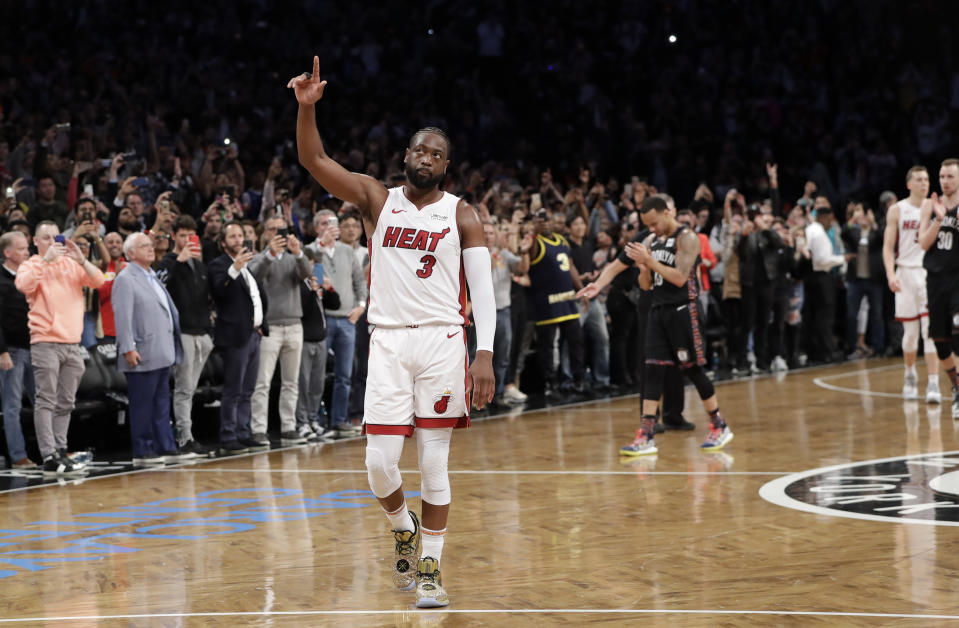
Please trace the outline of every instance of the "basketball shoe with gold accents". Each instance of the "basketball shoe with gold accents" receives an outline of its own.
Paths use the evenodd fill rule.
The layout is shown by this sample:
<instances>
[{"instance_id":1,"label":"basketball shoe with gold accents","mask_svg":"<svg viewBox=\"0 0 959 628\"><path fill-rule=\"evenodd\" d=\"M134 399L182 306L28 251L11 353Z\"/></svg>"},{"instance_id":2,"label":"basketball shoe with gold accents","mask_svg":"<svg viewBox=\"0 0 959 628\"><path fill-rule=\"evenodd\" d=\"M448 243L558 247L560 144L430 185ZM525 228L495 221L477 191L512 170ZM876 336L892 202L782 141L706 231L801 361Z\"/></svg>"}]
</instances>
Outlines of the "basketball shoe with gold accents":
<instances>
[{"instance_id":1,"label":"basketball shoe with gold accents","mask_svg":"<svg viewBox=\"0 0 959 628\"><path fill-rule=\"evenodd\" d=\"M415 513L409 512L414 524L414 530L393 531L395 543L393 566L393 581L398 590L409 591L416 587L415 568L419 561L421 541L420 523Z\"/></svg>"},{"instance_id":2,"label":"basketball shoe with gold accents","mask_svg":"<svg viewBox=\"0 0 959 628\"><path fill-rule=\"evenodd\" d=\"M418 563L416 575L416 608L432 608L449 606L450 600L442 584L441 575L438 561L431 557L421 557Z\"/></svg>"}]
</instances>

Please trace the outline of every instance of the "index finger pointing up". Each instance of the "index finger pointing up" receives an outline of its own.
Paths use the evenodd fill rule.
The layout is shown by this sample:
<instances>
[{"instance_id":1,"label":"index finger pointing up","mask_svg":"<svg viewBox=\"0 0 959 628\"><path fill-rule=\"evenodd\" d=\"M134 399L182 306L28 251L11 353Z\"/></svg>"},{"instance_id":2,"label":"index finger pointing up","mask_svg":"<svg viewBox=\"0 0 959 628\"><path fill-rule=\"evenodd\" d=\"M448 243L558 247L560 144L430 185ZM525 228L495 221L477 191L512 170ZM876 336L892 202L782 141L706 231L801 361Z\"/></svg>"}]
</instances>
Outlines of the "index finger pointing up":
<instances>
[{"instance_id":1,"label":"index finger pointing up","mask_svg":"<svg viewBox=\"0 0 959 628\"><path fill-rule=\"evenodd\" d=\"M319 82L319 68L320 70L319 59L315 54L313 62L313 78Z\"/></svg>"}]
</instances>

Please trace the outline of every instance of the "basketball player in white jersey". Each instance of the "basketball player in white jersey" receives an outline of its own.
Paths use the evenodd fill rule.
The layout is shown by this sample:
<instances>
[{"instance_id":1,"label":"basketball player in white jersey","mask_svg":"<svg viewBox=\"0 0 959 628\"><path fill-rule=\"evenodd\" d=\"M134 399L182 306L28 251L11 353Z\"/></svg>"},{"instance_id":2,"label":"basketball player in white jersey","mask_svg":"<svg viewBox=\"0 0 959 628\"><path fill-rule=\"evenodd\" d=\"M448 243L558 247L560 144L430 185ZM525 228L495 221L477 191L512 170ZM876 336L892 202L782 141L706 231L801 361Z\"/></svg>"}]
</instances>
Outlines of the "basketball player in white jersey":
<instances>
[{"instance_id":1,"label":"basketball player in white jersey","mask_svg":"<svg viewBox=\"0 0 959 628\"><path fill-rule=\"evenodd\" d=\"M929 192L930 183L927 169L922 166L914 166L907 171L906 184L909 191L909 197L890 206L887 212L884 236L883 257L889 287L895 294L895 318L903 324L902 346L905 366L903 393L905 399L914 400L919 398L916 366L919 336L922 335L928 381L926 389L926 402L931 403L941 403L941 396L938 379L939 373L939 362L934 343L929 336L929 324L927 304L926 271L923 267L924 251L919 243L920 210Z\"/></svg>"},{"instance_id":2,"label":"basketball player in white jersey","mask_svg":"<svg viewBox=\"0 0 959 628\"><path fill-rule=\"evenodd\" d=\"M313 72L290 80L298 102L297 135L299 162L335 197L358 206L370 244L370 301L367 318L372 326L364 421L367 438L366 463L370 485L392 525L395 544L393 567L394 584L403 591L415 588L417 607L447 606L450 600L441 583L440 562L450 501L447 465L452 429L469 426L469 393L477 410L493 399L494 385L492 354L496 316L489 251L485 245L484 230L475 209L460 198L437 189L447 170L450 142L443 130L429 127L412 136L404 158L407 184L389 190L373 177L347 171L326 154L316 126L314 104L322 98L327 81L320 81L318 56L313 59ZM416 435L421 476L422 526L407 507L398 466L405 438ZM477 355L468 370L465 334L466 281L469 285L477 339Z\"/></svg>"}]
</instances>

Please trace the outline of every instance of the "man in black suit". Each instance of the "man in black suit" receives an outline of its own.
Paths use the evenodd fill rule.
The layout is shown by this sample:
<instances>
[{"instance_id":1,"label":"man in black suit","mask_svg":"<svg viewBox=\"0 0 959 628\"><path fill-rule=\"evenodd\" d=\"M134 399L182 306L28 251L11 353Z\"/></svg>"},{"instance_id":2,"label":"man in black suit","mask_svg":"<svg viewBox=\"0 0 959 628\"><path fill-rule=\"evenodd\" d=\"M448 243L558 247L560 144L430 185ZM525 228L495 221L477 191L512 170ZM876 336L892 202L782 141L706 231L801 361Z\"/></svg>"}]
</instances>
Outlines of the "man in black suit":
<instances>
[{"instance_id":1,"label":"man in black suit","mask_svg":"<svg viewBox=\"0 0 959 628\"><path fill-rule=\"evenodd\" d=\"M247 265L254 256L252 243L245 242L242 225L238 222L230 221L223 228L220 241L223 254L211 261L208 267L209 286L217 311L217 316L214 328L214 345L222 354L224 366L224 381L222 393L220 425L220 455L244 453L252 449L269 448L269 442L261 443L251 439L251 397L256 383L261 337L267 333L266 318L267 303L264 289L248 270Z\"/></svg>"}]
</instances>

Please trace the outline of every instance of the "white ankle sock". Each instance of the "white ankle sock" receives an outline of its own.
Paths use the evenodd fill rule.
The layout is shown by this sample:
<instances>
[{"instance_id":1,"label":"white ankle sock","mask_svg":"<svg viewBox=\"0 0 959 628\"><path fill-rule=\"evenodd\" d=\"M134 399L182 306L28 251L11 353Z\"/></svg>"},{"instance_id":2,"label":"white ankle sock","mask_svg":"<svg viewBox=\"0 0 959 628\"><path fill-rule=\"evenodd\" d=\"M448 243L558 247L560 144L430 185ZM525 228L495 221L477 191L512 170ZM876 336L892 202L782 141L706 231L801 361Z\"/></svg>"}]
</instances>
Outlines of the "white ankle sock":
<instances>
[{"instance_id":1,"label":"white ankle sock","mask_svg":"<svg viewBox=\"0 0 959 628\"><path fill-rule=\"evenodd\" d=\"M433 557L439 564L445 540L446 529L438 530L430 530L425 528L421 528L422 537L421 538L421 557Z\"/></svg>"},{"instance_id":2,"label":"white ankle sock","mask_svg":"<svg viewBox=\"0 0 959 628\"><path fill-rule=\"evenodd\" d=\"M917 373L916 368L914 365L910 367L905 367L905 375L913 377L917 377Z\"/></svg>"},{"instance_id":3,"label":"white ankle sock","mask_svg":"<svg viewBox=\"0 0 959 628\"><path fill-rule=\"evenodd\" d=\"M392 512L385 512L388 518L394 531L413 531L414 527L414 523L408 509L405 500L401 507Z\"/></svg>"},{"instance_id":4,"label":"white ankle sock","mask_svg":"<svg viewBox=\"0 0 959 628\"><path fill-rule=\"evenodd\" d=\"M933 385L938 386L938 374L929 374L928 377L928 382Z\"/></svg>"}]
</instances>

